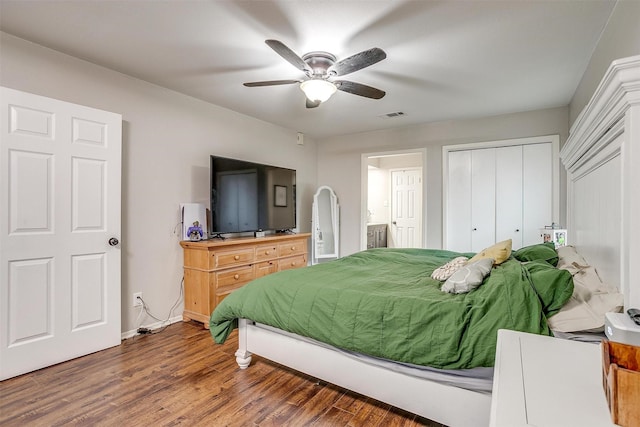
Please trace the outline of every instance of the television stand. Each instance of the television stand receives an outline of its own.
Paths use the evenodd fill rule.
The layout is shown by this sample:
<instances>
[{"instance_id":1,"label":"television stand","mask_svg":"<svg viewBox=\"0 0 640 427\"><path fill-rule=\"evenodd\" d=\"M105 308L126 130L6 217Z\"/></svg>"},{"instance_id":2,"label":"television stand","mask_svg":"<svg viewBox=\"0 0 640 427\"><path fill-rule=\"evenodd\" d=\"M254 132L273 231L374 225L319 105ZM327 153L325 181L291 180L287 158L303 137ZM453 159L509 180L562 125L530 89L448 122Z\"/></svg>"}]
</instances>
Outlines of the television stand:
<instances>
[{"instance_id":1,"label":"television stand","mask_svg":"<svg viewBox=\"0 0 640 427\"><path fill-rule=\"evenodd\" d=\"M221 240L191 241L180 241L184 254L184 304L183 321L195 320L203 323L206 329L209 325L209 318L213 310L229 293L254 279L280 271L308 266L308 248L310 233L289 234L281 233L258 238L252 237L226 238L219 236Z\"/></svg>"}]
</instances>

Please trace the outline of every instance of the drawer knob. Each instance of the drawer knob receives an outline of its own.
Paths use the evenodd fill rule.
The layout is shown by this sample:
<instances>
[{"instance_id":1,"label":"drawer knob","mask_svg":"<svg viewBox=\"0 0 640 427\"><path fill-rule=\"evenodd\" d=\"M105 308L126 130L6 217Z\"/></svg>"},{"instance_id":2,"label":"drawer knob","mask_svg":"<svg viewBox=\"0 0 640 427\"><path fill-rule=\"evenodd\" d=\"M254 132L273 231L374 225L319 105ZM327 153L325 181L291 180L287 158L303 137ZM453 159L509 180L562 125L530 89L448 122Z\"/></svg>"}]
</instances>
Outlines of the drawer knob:
<instances>
[{"instance_id":1,"label":"drawer knob","mask_svg":"<svg viewBox=\"0 0 640 427\"><path fill-rule=\"evenodd\" d=\"M297 248L294 246L292 246L291 249L293 251Z\"/></svg>"},{"instance_id":2,"label":"drawer knob","mask_svg":"<svg viewBox=\"0 0 640 427\"><path fill-rule=\"evenodd\" d=\"M292 262L291 265L291 266L295 266L296 264L296 262Z\"/></svg>"},{"instance_id":3,"label":"drawer knob","mask_svg":"<svg viewBox=\"0 0 640 427\"><path fill-rule=\"evenodd\" d=\"M239 274L235 274L234 277L234 279L237 279L235 280L239 279Z\"/></svg>"},{"instance_id":4,"label":"drawer knob","mask_svg":"<svg viewBox=\"0 0 640 427\"><path fill-rule=\"evenodd\" d=\"M239 260L240 258L240 256L239 255L235 255L234 258L235 260Z\"/></svg>"},{"instance_id":5,"label":"drawer knob","mask_svg":"<svg viewBox=\"0 0 640 427\"><path fill-rule=\"evenodd\" d=\"M267 249L265 252L265 255L269 255L270 253L269 249L268 251Z\"/></svg>"}]
</instances>

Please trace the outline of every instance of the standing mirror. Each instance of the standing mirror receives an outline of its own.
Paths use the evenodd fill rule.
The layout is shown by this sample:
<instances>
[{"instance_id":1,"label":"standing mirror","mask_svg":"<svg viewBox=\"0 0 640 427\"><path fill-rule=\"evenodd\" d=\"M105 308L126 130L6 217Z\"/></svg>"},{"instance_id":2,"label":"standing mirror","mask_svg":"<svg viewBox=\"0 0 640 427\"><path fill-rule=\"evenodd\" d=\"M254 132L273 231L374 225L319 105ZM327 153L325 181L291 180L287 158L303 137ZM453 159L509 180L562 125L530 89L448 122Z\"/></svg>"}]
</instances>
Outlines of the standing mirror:
<instances>
[{"instance_id":1,"label":"standing mirror","mask_svg":"<svg viewBox=\"0 0 640 427\"><path fill-rule=\"evenodd\" d=\"M312 226L313 232L312 255L312 264L316 264L338 258L339 256L339 207L335 193L329 186L321 186L314 195Z\"/></svg>"}]
</instances>

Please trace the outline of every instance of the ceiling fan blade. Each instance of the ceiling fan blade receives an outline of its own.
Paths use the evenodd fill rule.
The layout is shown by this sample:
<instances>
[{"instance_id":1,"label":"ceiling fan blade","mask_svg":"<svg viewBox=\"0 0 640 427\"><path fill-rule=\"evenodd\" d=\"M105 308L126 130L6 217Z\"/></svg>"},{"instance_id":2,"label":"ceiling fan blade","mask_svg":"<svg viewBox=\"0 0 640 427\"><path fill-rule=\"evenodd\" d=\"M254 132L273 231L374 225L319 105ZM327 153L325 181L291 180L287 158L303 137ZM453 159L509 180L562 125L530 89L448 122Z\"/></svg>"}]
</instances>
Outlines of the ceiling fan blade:
<instances>
[{"instance_id":1,"label":"ceiling fan blade","mask_svg":"<svg viewBox=\"0 0 640 427\"><path fill-rule=\"evenodd\" d=\"M293 51L281 42L277 40L268 39L264 42L282 57L297 68L305 72L310 72L311 70L304 60Z\"/></svg>"},{"instance_id":2,"label":"ceiling fan blade","mask_svg":"<svg viewBox=\"0 0 640 427\"><path fill-rule=\"evenodd\" d=\"M386 54L381 48L371 48L373 49L366 50L339 61L332 66L331 69L337 76L342 76L364 68L374 64L386 58Z\"/></svg>"},{"instance_id":3,"label":"ceiling fan blade","mask_svg":"<svg viewBox=\"0 0 640 427\"><path fill-rule=\"evenodd\" d=\"M320 101L312 101L307 98L306 99L306 108L314 108L318 107L321 103Z\"/></svg>"},{"instance_id":4,"label":"ceiling fan blade","mask_svg":"<svg viewBox=\"0 0 640 427\"><path fill-rule=\"evenodd\" d=\"M249 82L243 83L244 86L251 87L269 86L278 85L283 85L290 84L299 83L302 81L300 80L275 80L273 81L267 81Z\"/></svg>"},{"instance_id":5,"label":"ceiling fan blade","mask_svg":"<svg viewBox=\"0 0 640 427\"><path fill-rule=\"evenodd\" d=\"M362 84L354 82L348 81L334 81L333 83L336 85L337 89L342 91L361 96L374 99L380 99L386 95L386 92L376 88Z\"/></svg>"}]
</instances>

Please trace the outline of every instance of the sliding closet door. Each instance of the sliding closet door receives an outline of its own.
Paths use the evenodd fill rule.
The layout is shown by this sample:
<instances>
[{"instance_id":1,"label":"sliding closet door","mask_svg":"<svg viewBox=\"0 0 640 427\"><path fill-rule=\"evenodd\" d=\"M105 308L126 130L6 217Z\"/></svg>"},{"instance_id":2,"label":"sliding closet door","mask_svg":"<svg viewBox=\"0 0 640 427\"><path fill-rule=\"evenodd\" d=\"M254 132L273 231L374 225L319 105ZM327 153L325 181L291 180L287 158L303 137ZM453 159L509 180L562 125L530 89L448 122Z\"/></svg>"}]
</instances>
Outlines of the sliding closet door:
<instances>
[{"instance_id":1,"label":"sliding closet door","mask_svg":"<svg viewBox=\"0 0 640 427\"><path fill-rule=\"evenodd\" d=\"M471 202L472 231L471 234L471 252L479 252L484 248L495 243L495 220L496 210L495 199L496 177L495 173L496 165L496 157L494 148L488 149L480 149L471 151L471 177L472 181Z\"/></svg>"},{"instance_id":2,"label":"sliding closet door","mask_svg":"<svg viewBox=\"0 0 640 427\"><path fill-rule=\"evenodd\" d=\"M447 216L445 248L453 251L464 252L469 251L471 247L471 232L472 228L471 211L471 151L451 151L448 156L448 167L446 201L446 216Z\"/></svg>"},{"instance_id":3,"label":"sliding closet door","mask_svg":"<svg viewBox=\"0 0 640 427\"><path fill-rule=\"evenodd\" d=\"M523 225L523 146L518 146L496 148L496 214L495 219L496 229L495 242L512 239L512 247L516 249L522 247Z\"/></svg>"},{"instance_id":4,"label":"sliding closet door","mask_svg":"<svg viewBox=\"0 0 640 427\"><path fill-rule=\"evenodd\" d=\"M523 148L523 229L522 245L526 246L541 242L539 229L551 224L553 220L553 181L552 144L548 143L523 145Z\"/></svg>"},{"instance_id":5,"label":"sliding closet door","mask_svg":"<svg viewBox=\"0 0 640 427\"><path fill-rule=\"evenodd\" d=\"M476 148L466 149L461 146L446 152L445 160L447 168L445 179L445 234L444 247L449 250L461 252L477 252L499 241L511 239L513 249L541 242L539 230L553 221L554 150L553 143L543 140L535 143L515 144L486 148Z\"/></svg>"}]
</instances>

